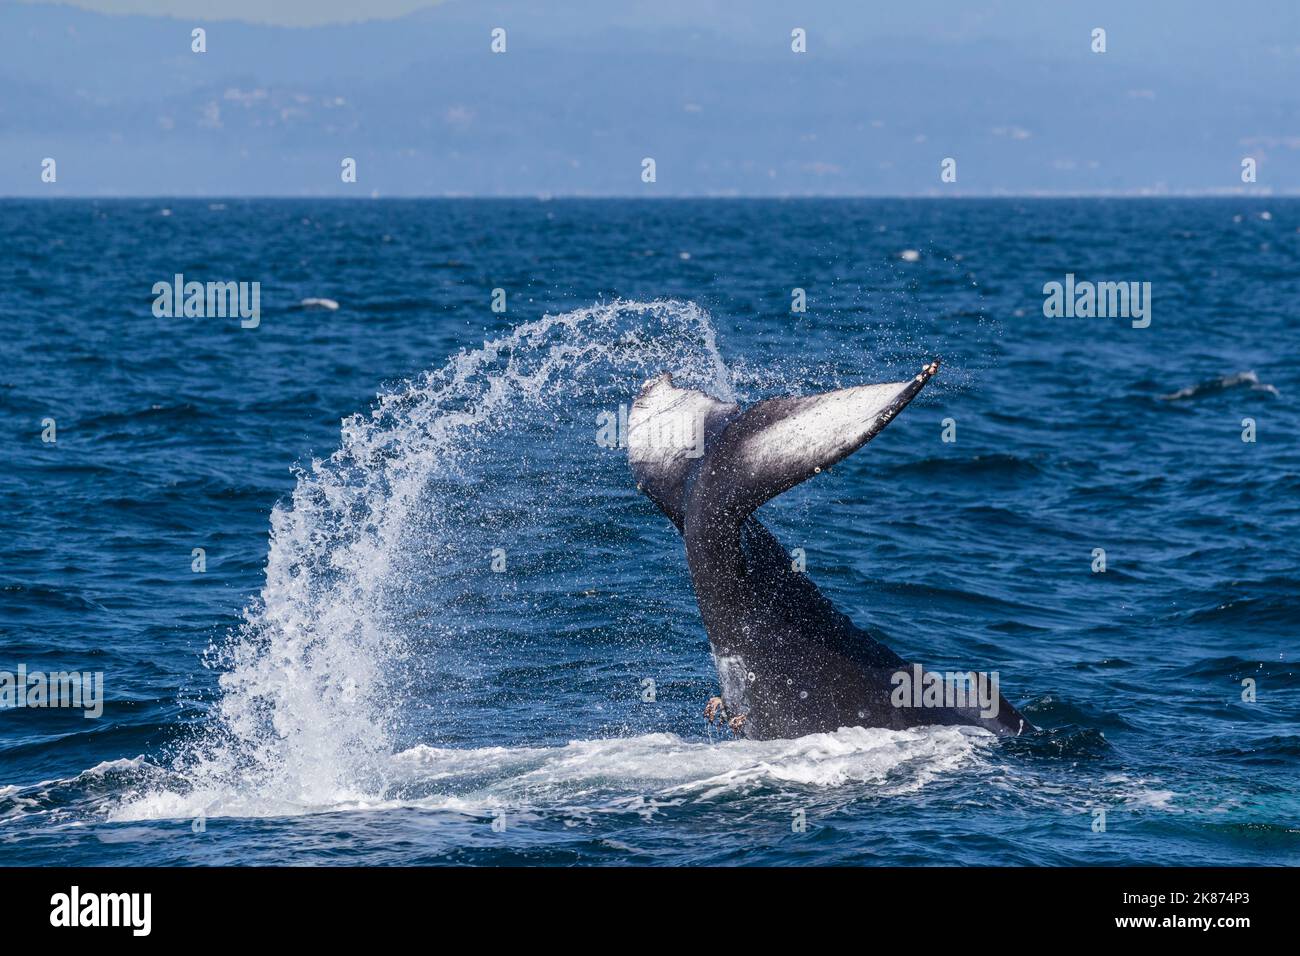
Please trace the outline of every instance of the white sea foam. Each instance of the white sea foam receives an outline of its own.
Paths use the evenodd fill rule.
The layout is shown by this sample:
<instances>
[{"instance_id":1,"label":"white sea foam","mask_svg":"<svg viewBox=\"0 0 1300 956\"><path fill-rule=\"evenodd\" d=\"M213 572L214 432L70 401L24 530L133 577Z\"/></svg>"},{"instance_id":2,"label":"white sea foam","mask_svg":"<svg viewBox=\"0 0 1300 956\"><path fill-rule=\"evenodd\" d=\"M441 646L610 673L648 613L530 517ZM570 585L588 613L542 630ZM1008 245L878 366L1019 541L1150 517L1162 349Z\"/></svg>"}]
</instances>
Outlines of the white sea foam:
<instances>
[{"instance_id":1,"label":"white sea foam","mask_svg":"<svg viewBox=\"0 0 1300 956\"><path fill-rule=\"evenodd\" d=\"M1280 398L1280 391L1270 383L1262 383L1259 379L1257 373L1252 370L1247 370L1204 381L1195 385L1183 387L1171 393L1163 394L1157 397L1163 401L1176 401L1224 391L1236 387L1245 386L1254 391L1263 391Z\"/></svg>"},{"instance_id":2,"label":"white sea foam","mask_svg":"<svg viewBox=\"0 0 1300 956\"><path fill-rule=\"evenodd\" d=\"M507 811L515 822L557 814L567 819L630 813L649 818L665 808L753 798L770 811L773 795L832 805L865 800L913 798L947 780L960 780L960 804L982 799L991 805L1043 808L1064 814L1085 813L1099 806L1175 814L1196 808L1157 781L1122 774L1062 778L1048 768L1000 761L994 735L968 727L925 727L899 731L853 728L788 741L688 740L671 733L572 741L563 746L446 748L418 745L387 757L382 775L367 788L342 787L332 794L292 795L286 787L242 786L224 780L189 777L140 757L104 762L71 778L0 788L0 818L43 816L50 825L81 826L88 818L118 823L228 818L283 818L326 813L413 809L481 817Z\"/></svg>"},{"instance_id":3,"label":"white sea foam","mask_svg":"<svg viewBox=\"0 0 1300 956\"><path fill-rule=\"evenodd\" d=\"M166 787L150 790L115 807L109 815L114 822L165 818L285 816L319 812L391 809L409 807L477 814L508 808L514 811L601 811L653 807L722 798L764 790L862 785L882 797L915 791L941 775L977 761L995 737L973 728L933 727L898 731L852 728L792 740L707 742L686 740L670 733L572 742L560 747L439 748L422 745L394 754L387 762L383 790L368 794L342 789L325 799L287 799L282 795L199 788L185 793Z\"/></svg>"}]
</instances>

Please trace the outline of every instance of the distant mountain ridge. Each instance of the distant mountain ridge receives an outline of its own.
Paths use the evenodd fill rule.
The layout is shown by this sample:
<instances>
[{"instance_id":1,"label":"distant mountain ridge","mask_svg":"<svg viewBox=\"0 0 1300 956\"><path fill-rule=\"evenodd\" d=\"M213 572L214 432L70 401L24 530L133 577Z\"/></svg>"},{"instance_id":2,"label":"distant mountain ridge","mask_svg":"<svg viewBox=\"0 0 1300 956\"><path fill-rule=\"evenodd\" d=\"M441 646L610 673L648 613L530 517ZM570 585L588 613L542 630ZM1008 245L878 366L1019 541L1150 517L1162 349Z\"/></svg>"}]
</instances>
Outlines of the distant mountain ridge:
<instances>
[{"instance_id":1,"label":"distant mountain ridge","mask_svg":"<svg viewBox=\"0 0 1300 956\"><path fill-rule=\"evenodd\" d=\"M996 3L988 14L835 2L801 13L773 0L744 3L570 3L561 13L519 0L479 3L451 1L400 19L308 28L98 14L71 7L6 2L0 9L0 195L840 195L969 195L1300 190L1300 14L1286 3L1097 5L1087 11L1047 10L1030 3ZM1258 159L1258 184L1247 187L1238 174L1243 156ZM1095 25L1107 26L1108 52L1091 53L1088 34ZM207 28L208 53L190 52L190 28ZM807 29L808 53L790 51L790 29ZM357 183L343 183L339 174L343 157L357 159ZM489 31L507 29L507 53L491 54ZM940 183L940 161L957 159L957 182ZM58 182L40 182L42 158L57 160ZM641 162L654 157L657 182L642 183Z\"/></svg>"}]
</instances>

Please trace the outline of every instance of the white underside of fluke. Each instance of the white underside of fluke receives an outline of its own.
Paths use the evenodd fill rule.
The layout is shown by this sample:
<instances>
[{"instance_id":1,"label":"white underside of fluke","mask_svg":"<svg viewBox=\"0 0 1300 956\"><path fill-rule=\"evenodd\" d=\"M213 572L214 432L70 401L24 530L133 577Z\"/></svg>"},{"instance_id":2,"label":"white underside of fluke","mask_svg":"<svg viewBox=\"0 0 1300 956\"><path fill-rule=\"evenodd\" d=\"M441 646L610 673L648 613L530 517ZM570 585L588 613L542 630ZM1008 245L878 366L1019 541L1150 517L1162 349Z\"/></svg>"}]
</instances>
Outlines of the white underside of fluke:
<instances>
[{"instance_id":1,"label":"white underside of fluke","mask_svg":"<svg viewBox=\"0 0 1300 956\"><path fill-rule=\"evenodd\" d=\"M912 382L896 382L849 388L805 397L784 400L789 406L782 415L746 439L740 458L760 471L794 461L817 463L832 462L858 446L882 426L885 414L900 401Z\"/></svg>"},{"instance_id":2,"label":"white underside of fluke","mask_svg":"<svg viewBox=\"0 0 1300 956\"><path fill-rule=\"evenodd\" d=\"M719 401L699 391L679 388L671 384L671 377L665 374L649 382L635 401L628 415L627 436L629 459L635 470L639 466L658 471L684 466L704 453L705 427L710 417L716 414L728 414L736 410L736 406Z\"/></svg>"}]
</instances>

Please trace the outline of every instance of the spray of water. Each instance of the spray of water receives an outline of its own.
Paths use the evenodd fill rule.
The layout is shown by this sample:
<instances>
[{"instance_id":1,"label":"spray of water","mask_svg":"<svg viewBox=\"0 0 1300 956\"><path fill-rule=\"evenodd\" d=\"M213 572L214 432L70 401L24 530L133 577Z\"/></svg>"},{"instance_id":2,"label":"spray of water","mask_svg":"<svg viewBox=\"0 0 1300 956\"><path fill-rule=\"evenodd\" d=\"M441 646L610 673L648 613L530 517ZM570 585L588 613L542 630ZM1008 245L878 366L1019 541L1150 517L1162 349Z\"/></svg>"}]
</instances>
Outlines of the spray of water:
<instances>
[{"instance_id":1,"label":"spray of water","mask_svg":"<svg viewBox=\"0 0 1300 956\"><path fill-rule=\"evenodd\" d=\"M732 386L707 315L690 303L616 301L524 324L477 349L461 351L442 366L380 396L370 413L344 420L339 450L301 470L292 499L273 510L265 586L228 642L212 651L210 662L221 669L220 694L207 727L175 756L176 775L190 793L188 803L216 812L245 800L270 800L311 808L373 798L387 786L401 701L389 665L404 654L404 635L393 619L394 596L409 585L401 571L411 529L419 529L423 550L468 531L446 515L430 514L429 483L454 479L521 417L557 410L594 396L629 398L644 379L669 369L680 382L732 400Z\"/></svg>"},{"instance_id":2,"label":"spray of water","mask_svg":"<svg viewBox=\"0 0 1300 956\"><path fill-rule=\"evenodd\" d=\"M521 746L548 712L580 712L583 702L571 685L590 678L583 666L544 688L531 683L517 707L522 732L497 735L510 746L482 746L483 721L501 718L474 663L497 654L507 701L518 690L519 643L590 626L571 594L576 563L601 564L599 549L634 524L645 504L634 492L623 452L599 454L592 439L595 413L630 401L644 380L668 370L679 384L734 402L737 378L762 393L789 388L780 370L735 372L721 361L709 316L691 303L617 301L529 322L379 396L371 412L344 420L339 450L301 469L292 499L273 511L265 585L230 638L210 654L222 676L209 721L163 765L104 767L105 779L125 776L138 782L107 813L114 820L197 816L259 816L406 805L462 810L538 801L554 806L613 804L644 787L674 799L706 798L714 792L793 783L834 787L851 780L906 792L941 770L979 758L981 736L940 727L900 733L852 728L795 741L709 743L662 733L602 736L551 747ZM484 574L487 546L503 537L525 553L513 575ZM636 617L613 621L614 639L662 629ZM462 698L437 685L450 674L471 690ZM439 724L463 708L472 714L450 733ZM561 638L538 655L550 673ZM654 644L633 644L640 659L659 660ZM493 579L514 581L489 600Z\"/></svg>"}]
</instances>

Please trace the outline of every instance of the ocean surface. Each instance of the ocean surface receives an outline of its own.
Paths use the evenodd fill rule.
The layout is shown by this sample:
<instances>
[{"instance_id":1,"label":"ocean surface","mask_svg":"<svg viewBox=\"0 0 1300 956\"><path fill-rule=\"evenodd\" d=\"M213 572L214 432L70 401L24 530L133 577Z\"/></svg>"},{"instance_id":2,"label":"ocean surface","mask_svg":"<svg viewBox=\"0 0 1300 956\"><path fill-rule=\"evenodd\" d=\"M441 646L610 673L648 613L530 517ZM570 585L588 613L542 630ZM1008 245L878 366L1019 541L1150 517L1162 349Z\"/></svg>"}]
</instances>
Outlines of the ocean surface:
<instances>
[{"instance_id":1,"label":"ocean surface","mask_svg":"<svg viewBox=\"0 0 1300 956\"><path fill-rule=\"evenodd\" d=\"M1223 198L1202 200L412 201L0 201L0 672L101 672L104 712L30 707L0 709L0 864L1295 864L1300 862L1300 200ZM718 684L675 531L635 488L623 450L598 441L598 424L657 373L738 401L908 377L939 356L941 374L876 440L828 474L764 506L763 518L836 604L904 656L935 668L997 671L1002 691L1043 732L1005 741L968 728L846 729L795 740L749 742L708 727L700 712ZM1122 318L1044 316L1044 283L1087 280L1152 283L1149 328ZM260 282L260 326L220 317L155 317L153 285L186 280ZM807 312L792 312L793 289L806 290Z\"/></svg>"}]
</instances>

